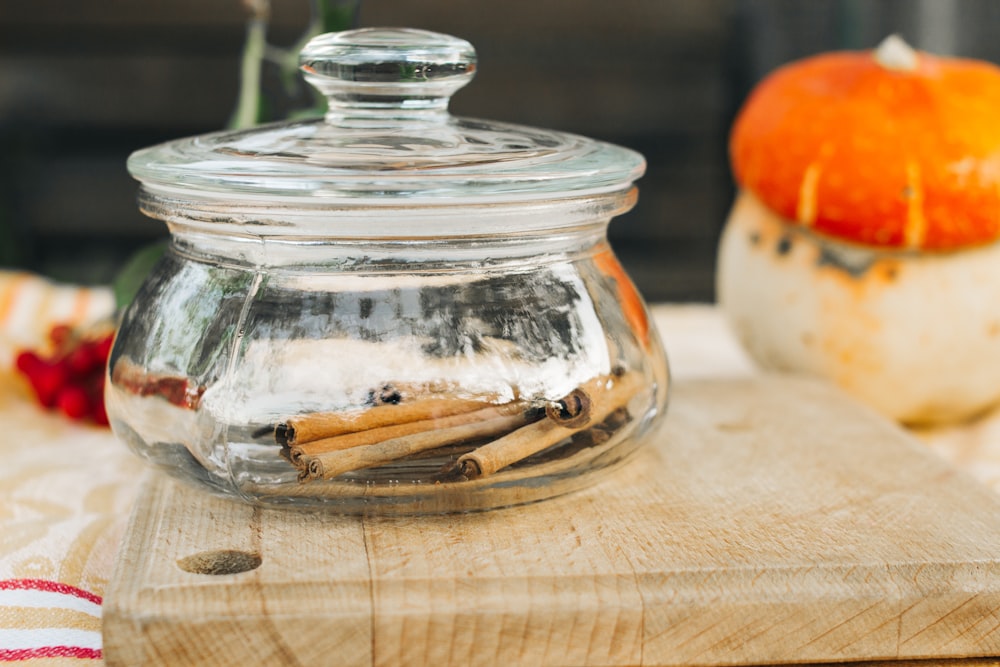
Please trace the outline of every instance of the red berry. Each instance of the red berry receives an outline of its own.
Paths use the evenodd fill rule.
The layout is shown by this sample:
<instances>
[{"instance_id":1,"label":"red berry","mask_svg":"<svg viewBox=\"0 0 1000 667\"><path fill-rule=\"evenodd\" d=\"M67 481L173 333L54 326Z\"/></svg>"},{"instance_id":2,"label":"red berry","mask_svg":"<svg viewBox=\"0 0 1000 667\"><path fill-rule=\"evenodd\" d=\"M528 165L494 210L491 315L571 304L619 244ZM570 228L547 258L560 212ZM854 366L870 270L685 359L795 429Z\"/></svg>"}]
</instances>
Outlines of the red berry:
<instances>
[{"instance_id":1,"label":"red berry","mask_svg":"<svg viewBox=\"0 0 1000 667\"><path fill-rule=\"evenodd\" d=\"M15 363L17 369L24 375L29 378L36 373L43 363L40 357L35 353L31 351L22 351L17 355Z\"/></svg>"},{"instance_id":2,"label":"red berry","mask_svg":"<svg viewBox=\"0 0 1000 667\"><path fill-rule=\"evenodd\" d=\"M95 423L99 425L106 426L109 424L108 418L103 400L103 396L98 401L93 404L91 412L91 416Z\"/></svg>"},{"instance_id":3,"label":"red berry","mask_svg":"<svg viewBox=\"0 0 1000 667\"><path fill-rule=\"evenodd\" d=\"M102 360L102 363L106 365L113 344L114 338L113 334L111 334L95 342L98 357Z\"/></svg>"},{"instance_id":4,"label":"red berry","mask_svg":"<svg viewBox=\"0 0 1000 667\"><path fill-rule=\"evenodd\" d=\"M56 404L59 409L67 416L73 419L81 419L87 416L91 410L91 406L85 392L82 388L74 386L64 386L58 393Z\"/></svg>"},{"instance_id":5,"label":"red berry","mask_svg":"<svg viewBox=\"0 0 1000 667\"><path fill-rule=\"evenodd\" d=\"M64 324L54 326L50 329L49 338L53 345L58 348L60 347L72 337L72 330L70 326Z\"/></svg>"},{"instance_id":6,"label":"red berry","mask_svg":"<svg viewBox=\"0 0 1000 667\"><path fill-rule=\"evenodd\" d=\"M69 378L68 370L61 364L43 363L29 378L39 401L45 407L54 407L60 389L65 386Z\"/></svg>"},{"instance_id":7,"label":"red berry","mask_svg":"<svg viewBox=\"0 0 1000 667\"><path fill-rule=\"evenodd\" d=\"M97 368L102 363L97 355L96 347L91 343L82 343L73 350L65 357L65 361L72 374L79 376L84 376Z\"/></svg>"},{"instance_id":8,"label":"red berry","mask_svg":"<svg viewBox=\"0 0 1000 667\"><path fill-rule=\"evenodd\" d=\"M105 374L96 372L92 373L82 380L81 385L92 399L102 396L104 392Z\"/></svg>"}]
</instances>

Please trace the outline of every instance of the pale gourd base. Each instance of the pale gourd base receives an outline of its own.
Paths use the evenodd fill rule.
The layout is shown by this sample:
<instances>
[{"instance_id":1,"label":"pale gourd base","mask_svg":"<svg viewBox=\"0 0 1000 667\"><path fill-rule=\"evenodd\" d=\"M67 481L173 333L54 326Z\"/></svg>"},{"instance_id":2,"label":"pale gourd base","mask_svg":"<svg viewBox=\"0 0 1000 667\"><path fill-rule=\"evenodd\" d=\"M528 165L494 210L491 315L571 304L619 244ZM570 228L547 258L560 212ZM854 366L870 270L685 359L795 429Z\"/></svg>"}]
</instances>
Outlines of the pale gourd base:
<instances>
[{"instance_id":1,"label":"pale gourd base","mask_svg":"<svg viewBox=\"0 0 1000 667\"><path fill-rule=\"evenodd\" d=\"M631 462L587 490L529 506L471 514L418 517L346 517L258 509L217 498L150 474L135 509L104 605L104 653L107 664L568 665L744 664L1000 655L1000 498L943 462L894 425L831 388L811 381L774 378L678 383L664 427ZM244 569L236 574L199 574Z\"/></svg>"}]
</instances>

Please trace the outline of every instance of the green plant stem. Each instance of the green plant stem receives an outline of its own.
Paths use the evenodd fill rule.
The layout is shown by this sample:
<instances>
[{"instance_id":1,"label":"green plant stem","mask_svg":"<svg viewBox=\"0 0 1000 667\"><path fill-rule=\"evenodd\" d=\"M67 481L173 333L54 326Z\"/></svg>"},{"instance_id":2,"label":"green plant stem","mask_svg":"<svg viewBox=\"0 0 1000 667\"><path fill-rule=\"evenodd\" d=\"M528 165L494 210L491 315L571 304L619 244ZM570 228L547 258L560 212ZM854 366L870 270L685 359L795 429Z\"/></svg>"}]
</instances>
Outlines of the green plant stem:
<instances>
[{"instance_id":1,"label":"green plant stem","mask_svg":"<svg viewBox=\"0 0 1000 667\"><path fill-rule=\"evenodd\" d=\"M261 18L255 17L247 21L247 33L241 65L241 82L238 103L229 124L230 128L244 128L253 126L262 121L260 98L262 62L267 48L266 38L267 22Z\"/></svg>"}]
</instances>

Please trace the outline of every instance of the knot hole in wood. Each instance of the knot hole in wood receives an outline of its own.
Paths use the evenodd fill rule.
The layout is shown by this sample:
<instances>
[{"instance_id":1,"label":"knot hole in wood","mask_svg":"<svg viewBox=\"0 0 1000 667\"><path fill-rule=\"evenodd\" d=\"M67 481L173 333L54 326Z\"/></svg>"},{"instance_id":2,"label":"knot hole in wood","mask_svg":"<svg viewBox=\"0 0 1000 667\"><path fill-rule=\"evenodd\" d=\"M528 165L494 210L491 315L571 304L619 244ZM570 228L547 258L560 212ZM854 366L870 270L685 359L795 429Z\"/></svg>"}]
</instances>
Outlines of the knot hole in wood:
<instances>
[{"instance_id":1,"label":"knot hole in wood","mask_svg":"<svg viewBox=\"0 0 1000 667\"><path fill-rule=\"evenodd\" d=\"M258 568L262 562L260 554L237 550L211 550L194 554L177 560L177 566L184 571L195 574L220 575L226 575L237 574Z\"/></svg>"}]
</instances>

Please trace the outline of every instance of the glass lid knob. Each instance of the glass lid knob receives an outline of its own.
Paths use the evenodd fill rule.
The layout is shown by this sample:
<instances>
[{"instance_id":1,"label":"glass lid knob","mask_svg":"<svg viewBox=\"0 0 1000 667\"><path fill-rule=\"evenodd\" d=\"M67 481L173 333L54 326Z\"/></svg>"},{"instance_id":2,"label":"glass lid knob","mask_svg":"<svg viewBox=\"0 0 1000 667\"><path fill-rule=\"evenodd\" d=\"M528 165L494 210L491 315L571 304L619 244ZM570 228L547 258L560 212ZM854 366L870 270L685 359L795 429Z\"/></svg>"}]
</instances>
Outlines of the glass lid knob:
<instances>
[{"instance_id":1,"label":"glass lid knob","mask_svg":"<svg viewBox=\"0 0 1000 667\"><path fill-rule=\"evenodd\" d=\"M327 97L329 105L327 120L334 123L354 119L377 118L405 119L409 117L426 118L445 114L450 96L473 78L476 68L476 53L470 42L451 36L422 30L399 28L368 28L342 32L322 34L309 41L300 53L299 61L306 80Z\"/></svg>"}]
</instances>

